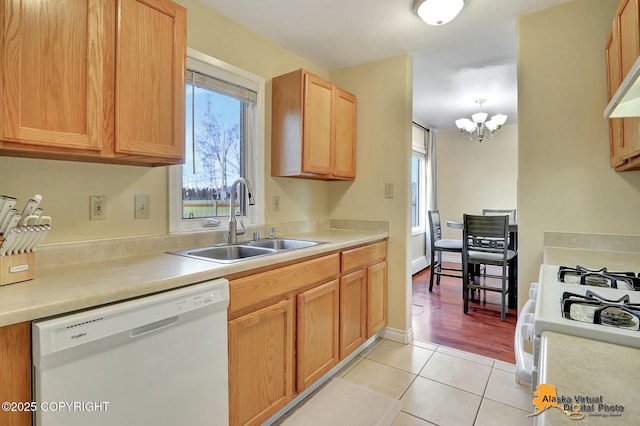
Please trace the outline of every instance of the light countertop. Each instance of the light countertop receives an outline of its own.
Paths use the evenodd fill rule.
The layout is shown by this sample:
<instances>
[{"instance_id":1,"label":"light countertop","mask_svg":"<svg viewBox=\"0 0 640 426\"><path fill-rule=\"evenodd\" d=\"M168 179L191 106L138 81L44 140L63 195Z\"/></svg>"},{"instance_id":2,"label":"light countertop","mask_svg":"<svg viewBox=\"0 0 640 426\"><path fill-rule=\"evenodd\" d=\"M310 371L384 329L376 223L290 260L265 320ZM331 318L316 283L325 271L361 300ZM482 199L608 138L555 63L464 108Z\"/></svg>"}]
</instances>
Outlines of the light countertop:
<instances>
[{"instance_id":1,"label":"light countertop","mask_svg":"<svg viewBox=\"0 0 640 426\"><path fill-rule=\"evenodd\" d=\"M292 238L322 241L327 243L302 249L283 252L231 264L226 264L194 259L162 252L107 260L38 268L35 279L0 287L0 326L66 313L180 287L254 269L339 250L349 247L378 241L388 237L388 232L325 229L306 233L287 235L278 235L279 238Z\"/></svg>"},{"instance_id":2,"label":"light countertop","mask_svg":"<svg viewBox=\"0 0 640 426\"><path fill-rule=\"evenodd\" d=\"M540 383L556 386L558 398L562 396L571 400L566 402L572 404L576 402L576 397L587 397L582 403L580 409L585 415L582 420L572 420L566 413L555 407L550 407L535 418L535 425L606 425L610 426L635 425L640 424L640 405L637 400L637 395L640 391L640 349L631 348L553 332L543 332L541 339ZM571 407L560 403L560 407L571 411Z\"/></svg>"}]
</instances>

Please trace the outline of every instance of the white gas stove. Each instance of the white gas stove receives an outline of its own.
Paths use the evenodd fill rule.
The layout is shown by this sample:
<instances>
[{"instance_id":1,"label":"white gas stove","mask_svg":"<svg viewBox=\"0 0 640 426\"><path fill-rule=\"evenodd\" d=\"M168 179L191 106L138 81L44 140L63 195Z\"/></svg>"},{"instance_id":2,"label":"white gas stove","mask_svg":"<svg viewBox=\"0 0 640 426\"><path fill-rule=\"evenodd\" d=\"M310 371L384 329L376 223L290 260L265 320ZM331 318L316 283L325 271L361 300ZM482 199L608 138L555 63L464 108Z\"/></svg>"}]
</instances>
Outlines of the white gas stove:
<instances>
[{"instance_id":1,"label":"white gas stove","mask_svg":"<svg viewBox=\"0 0 640 426\"><path fill-rule=\"evenodd\" d=\"M574 266L542 265L540 269L539 282L533 285L527 302L518 319L515 347L518 381L531 382L533 390L537 385L537 375L539 359L540 337L544 331L552 331L630 347L640 348L640 280L635 273L612 273L603 268L599 270L588 270ZM533 340L533 357L524 351L523 340Z\"/></svg>"}]
</instances>

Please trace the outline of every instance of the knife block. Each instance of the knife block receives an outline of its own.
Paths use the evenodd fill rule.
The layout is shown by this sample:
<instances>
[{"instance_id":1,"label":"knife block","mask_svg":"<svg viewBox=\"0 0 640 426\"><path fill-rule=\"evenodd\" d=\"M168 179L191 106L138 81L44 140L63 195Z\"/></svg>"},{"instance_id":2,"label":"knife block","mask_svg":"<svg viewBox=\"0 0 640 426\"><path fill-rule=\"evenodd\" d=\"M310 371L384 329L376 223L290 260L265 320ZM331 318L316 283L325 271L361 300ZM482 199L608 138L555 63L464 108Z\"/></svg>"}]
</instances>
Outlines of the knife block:
<instances>
[{"instance_id":1,"label":"knife block","mask_svg":"<svg viewBox=\"0 0 640 426\"><path fill-rule=\"evenodd\" d=\"M14 255L0 256L0 286L33 279L35 276L35 252L30 252Z\"/></svg>"}]
</instances>

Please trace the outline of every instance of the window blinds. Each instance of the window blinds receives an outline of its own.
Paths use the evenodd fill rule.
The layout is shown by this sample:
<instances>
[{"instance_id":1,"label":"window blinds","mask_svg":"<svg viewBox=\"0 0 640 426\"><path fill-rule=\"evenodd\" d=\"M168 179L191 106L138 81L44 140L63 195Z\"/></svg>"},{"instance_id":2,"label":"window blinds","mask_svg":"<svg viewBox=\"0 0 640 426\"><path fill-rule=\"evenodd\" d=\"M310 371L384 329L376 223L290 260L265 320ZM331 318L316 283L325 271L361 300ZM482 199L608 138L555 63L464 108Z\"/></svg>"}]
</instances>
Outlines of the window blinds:
<instances>
[{"instance_id":1,"label":"window blinds","mask_svg":"<svg viewBox=\"0 0 640 426\"><path fill-rule=\"evenodd\" d=\"M228 96L232 97L241 101L256 104L257 100L257 92L242 86L213 77L191 69L187 69L187 75L188 83L198 87L210 90Z\"/></svg>"}]
</instances>

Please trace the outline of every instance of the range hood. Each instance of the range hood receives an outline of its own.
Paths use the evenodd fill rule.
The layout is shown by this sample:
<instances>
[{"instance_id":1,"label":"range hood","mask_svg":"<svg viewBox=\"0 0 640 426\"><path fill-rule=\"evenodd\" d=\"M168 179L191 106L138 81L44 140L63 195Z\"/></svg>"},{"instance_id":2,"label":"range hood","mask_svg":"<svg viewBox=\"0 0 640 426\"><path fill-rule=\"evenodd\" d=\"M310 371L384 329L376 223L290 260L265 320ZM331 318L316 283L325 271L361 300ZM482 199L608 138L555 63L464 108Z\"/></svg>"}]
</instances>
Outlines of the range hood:
<instances>
[{"instance_id":1,"label":"range hood","mask_svg":"<svg viewBox=\"0 0 640 426\"><path fill-rule=\"evenodd\" d=\"M640 58L638 58L626 76L604 111L604 118L634 117L640 117Z\"/></svg>"}]
</instances>

